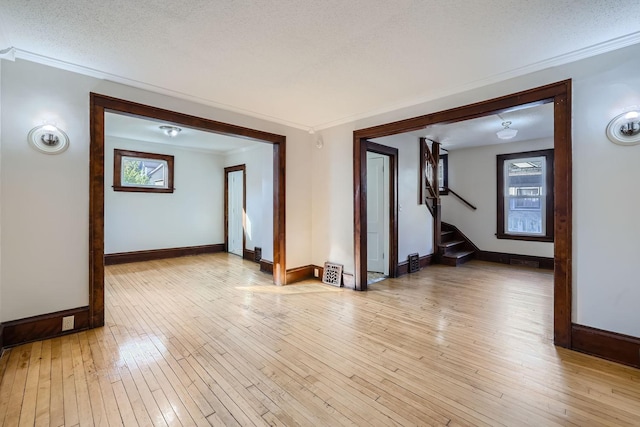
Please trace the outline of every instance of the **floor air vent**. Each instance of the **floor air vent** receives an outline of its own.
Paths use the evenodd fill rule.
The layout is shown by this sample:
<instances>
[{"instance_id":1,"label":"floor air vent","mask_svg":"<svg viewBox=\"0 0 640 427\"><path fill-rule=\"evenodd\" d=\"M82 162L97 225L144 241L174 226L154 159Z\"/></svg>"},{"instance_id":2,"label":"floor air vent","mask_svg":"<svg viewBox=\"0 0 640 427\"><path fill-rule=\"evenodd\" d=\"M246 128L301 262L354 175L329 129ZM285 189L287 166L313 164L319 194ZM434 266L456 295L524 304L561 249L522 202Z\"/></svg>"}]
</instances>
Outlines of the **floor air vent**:
<instances>
[{"instance_id":1,"label":"floor air vent","mask_svg":"<svg viewBox=\"0 0 640 427\"><path fill-rule=\"evenodd\" d=\"M409 261L408 269L408 273L412 273L416 272L420 270L420 268L419 254L415 253L413 254L408 255L408 263Z\"/></svg>"},{"instance_id":2,"label":"floor air vent","mask_svg":"<svg viewBox=\"0 0 640 427\"><path fill-rule=\"evenodd\" d=\"M262 257L262 249L259 247L255 247L254 250L254 261L259 263Z\"/></svg>"},{"instance_id":3,"label":"floor air vent","mask_svg":"<svg viewBox=\"0 0 640 427\"><path fill-rule=\"evenodd\" d=\"M339 287L341 286L341 282L342 270L343 266L342 265L325 262L324 267L322 281L323 283Z\"/></svg>"}]
</instances>

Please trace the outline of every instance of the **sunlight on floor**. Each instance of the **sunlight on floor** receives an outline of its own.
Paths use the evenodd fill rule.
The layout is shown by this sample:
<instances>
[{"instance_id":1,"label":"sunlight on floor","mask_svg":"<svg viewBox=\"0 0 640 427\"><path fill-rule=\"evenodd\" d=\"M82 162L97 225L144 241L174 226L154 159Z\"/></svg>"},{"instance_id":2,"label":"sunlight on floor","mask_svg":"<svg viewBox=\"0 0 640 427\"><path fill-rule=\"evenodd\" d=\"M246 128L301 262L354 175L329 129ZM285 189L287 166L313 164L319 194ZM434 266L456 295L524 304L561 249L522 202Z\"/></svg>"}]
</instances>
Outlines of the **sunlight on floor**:
<instances>
[{"instance_id":1,"label":"sunlight on floor","mask_svg":"<svg viewBox=\"0 0 640 427\"><path fill-rule=\"evenodd\" d=\"M328 285L312 284L295 284L297 285L279 286L248 286L236 287L235 289L259 293L278 294L295 294L316 293L321 292L325 293L330 292L342 292L344 288L339 288Z\"/></svg>"}]
</instances>

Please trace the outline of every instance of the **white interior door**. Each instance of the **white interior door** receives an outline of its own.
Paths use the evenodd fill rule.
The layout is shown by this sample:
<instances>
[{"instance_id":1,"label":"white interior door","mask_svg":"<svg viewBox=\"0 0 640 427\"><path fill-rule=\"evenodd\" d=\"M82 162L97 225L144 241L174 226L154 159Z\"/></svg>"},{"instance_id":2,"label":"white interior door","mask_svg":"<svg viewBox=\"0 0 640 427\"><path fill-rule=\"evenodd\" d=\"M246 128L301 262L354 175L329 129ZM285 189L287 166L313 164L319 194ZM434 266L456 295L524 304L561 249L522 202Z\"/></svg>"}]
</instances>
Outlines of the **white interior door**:
<instances>
[{"instance_id":1,"label":"white interior door","mask_svg":"<svg viewBox=\"0 0 640 427\"><path fill-rule=\"evenodd\" d=\"M367 270L371 272L376 272L388 274L388 226L385 224L389 221L385 214L388 210L388 200L385 202L385 195L388 189L388 182L385 178L385 163L387 163L386 169L388 172L388 157L372 153L367 153Z\"/></svg>"},{"instance_id":2,"label":"white interior door","mask_svg":"<svg viewBox=\"0 0 640 427\"><path fill-rule=\"evenodd\" d=\"M243 256L243 212L244 208L243 203L244 184L243 179L243 171L228 172L228 252L241 256Z\"/></svg>"}]
</instances>

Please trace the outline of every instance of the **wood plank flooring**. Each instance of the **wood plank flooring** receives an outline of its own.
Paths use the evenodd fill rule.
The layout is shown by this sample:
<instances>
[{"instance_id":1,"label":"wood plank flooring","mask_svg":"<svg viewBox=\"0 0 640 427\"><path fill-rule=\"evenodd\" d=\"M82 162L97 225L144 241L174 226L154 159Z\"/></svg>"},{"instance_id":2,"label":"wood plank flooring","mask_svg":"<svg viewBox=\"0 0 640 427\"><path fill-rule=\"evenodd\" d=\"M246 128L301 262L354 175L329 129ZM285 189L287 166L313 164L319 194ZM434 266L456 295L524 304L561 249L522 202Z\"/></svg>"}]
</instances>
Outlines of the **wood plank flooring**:
<instances>
[{"instance_id":1,"label":"wood plank flooring","mask_svg":"<svg viewBox=\"0 0 640 427\"><path fill-rule=\"evenodd\" d=\"M364 294L311 281L285 287L272 286L270 276L257 271L257 265L224 253L166 260L108 266L106 281L106 327L12 348L0 358L0 421L4 426L79 425L214 425L237 426L264 425L337 425L541 426L564 425L640 425L640 371L552 346L552 273L474 261L457 268L433 266L411 275L376 283Z\"/></svg>"}]
</instances>

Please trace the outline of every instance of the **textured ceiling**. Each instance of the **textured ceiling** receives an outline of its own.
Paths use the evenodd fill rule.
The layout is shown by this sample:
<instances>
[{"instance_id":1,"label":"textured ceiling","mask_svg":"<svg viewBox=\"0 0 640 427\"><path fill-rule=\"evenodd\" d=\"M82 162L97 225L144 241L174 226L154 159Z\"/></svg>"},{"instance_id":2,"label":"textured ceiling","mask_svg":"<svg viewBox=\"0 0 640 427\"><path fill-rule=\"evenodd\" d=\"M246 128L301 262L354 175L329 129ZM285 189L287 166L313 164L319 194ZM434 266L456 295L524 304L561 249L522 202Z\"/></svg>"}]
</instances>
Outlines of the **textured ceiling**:
<instances>
[{"instance_id":1,"label":"textured ceiling","mask_svg":"<svg viewBox=\"0 0 640 427\"><path fill-rule=\"evenodd\" d=\"M45 62L47 57L59 61L56 65L69 68L84 67L88 73L103 73L110 79L305 128L321 128L363 116L425 101L640 41L640 9L627 1L607 0L474 0L325 0L235 1L187 0L176 2L153 0L117 0L97 2L82 0L33 1L0 0L0 50L14 45L17 56Z\"/></svg>"}]
</instances>

